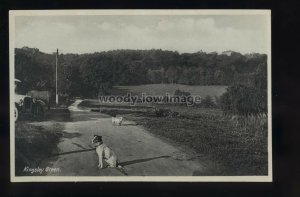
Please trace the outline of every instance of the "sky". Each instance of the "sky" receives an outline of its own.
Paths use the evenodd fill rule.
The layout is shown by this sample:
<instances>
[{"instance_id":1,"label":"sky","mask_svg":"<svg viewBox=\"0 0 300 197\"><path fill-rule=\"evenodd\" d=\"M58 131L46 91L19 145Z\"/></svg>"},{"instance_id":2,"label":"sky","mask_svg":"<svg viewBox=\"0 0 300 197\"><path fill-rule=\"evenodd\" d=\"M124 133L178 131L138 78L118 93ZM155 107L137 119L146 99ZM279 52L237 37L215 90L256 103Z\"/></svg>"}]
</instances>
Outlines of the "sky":
<instances>
[{"instance_id":1,"label":"sky","mask_svg":"<svg viewBox=\"0 0 300 197\"><path fill-rule=\"evenodd\" d=\"M227 50L231 50L243 53L268 53L268 17L264 15L173 15L165 15L161 16L157 15L124 16L112 15L92 15L82 16L15 16L15 48L21 48L25 46L35 48L47 53L51 53L55 52L57 48L64 53L89 53L120 49L158 49L176 51L180 53L191 53L200 51L209 52L216 52L220 53Z\"/></svg>"}]
</instances>

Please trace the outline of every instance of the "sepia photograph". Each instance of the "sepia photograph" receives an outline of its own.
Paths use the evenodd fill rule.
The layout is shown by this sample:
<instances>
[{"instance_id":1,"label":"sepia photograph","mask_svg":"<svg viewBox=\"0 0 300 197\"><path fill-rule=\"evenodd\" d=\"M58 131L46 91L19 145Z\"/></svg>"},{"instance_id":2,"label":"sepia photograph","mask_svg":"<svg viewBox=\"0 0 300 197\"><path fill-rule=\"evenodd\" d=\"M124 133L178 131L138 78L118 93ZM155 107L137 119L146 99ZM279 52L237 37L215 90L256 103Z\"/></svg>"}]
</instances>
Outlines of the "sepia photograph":
<instances>
[{"instance_id":1,"label":"sepia photograph","mask_svg":"<svg viewBox=\"0 0 300 197\"><path fill-rule=\"evenodd\" d=\"M123 182L139 181L146 182L272 182L272 140L271 77L271 10L9 10L10 98L10 166L12 182L72 182L76 181Z\"/></svg>"}]
</instances>

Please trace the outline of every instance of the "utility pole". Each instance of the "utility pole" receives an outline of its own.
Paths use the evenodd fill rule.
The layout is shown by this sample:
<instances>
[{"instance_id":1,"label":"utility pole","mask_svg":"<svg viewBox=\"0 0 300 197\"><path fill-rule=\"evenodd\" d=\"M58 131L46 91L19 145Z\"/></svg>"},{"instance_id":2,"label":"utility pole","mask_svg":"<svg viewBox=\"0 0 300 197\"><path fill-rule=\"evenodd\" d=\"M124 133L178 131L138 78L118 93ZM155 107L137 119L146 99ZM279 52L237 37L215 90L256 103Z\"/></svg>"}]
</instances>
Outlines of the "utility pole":
<instances>
[{"instance_id":1,"label":"utility pole","mask_svg":"<svg viewBox=\"0 0 300 197\"><path fill-rule=\"evenodd\" d=\"M58 62L58 50L57 48L56 57L56 106L58 106L58 92L57 79L58 75L57 77Z\"/></svg>"}]
</instances>

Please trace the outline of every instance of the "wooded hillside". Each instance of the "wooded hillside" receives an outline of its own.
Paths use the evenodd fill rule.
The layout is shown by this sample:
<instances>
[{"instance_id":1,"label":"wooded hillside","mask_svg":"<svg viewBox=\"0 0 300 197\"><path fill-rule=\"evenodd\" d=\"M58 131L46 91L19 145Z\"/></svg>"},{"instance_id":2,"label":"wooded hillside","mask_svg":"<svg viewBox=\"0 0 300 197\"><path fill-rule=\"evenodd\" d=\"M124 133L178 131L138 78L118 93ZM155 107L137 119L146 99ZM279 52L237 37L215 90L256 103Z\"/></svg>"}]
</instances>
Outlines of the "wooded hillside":
<instances>
[{"instance_id":1,"label":"wooded hillside","mask_svg":"<svg viewBox=\"0 0 300 197\"><path fill-rule=\"evenodd\" d=\"M64 94L70 96L76 96L95 97L100 93L105 94L112 85L133 85L157 83L175 83L191 85L229 85L240 84L248 86L253 86L257 81L257 75L260 81L267 81L267 55L263 54L248 54L244 55L232 51L220 54L214 53L206 53L201 51L196 53L185 53L181 54L175 51L166 51L158 49L150 50L118 50L88 54L59 54L58 62L59 66L58 73L59 77L58 84L60 94ZM24 85L24 91L29 90L47 90L54 91L55 85L55 53L51 54L47 54L33 48L24 47L15 49L15 72L16 78L21 80Z\"/></svg>"}]
</instances>

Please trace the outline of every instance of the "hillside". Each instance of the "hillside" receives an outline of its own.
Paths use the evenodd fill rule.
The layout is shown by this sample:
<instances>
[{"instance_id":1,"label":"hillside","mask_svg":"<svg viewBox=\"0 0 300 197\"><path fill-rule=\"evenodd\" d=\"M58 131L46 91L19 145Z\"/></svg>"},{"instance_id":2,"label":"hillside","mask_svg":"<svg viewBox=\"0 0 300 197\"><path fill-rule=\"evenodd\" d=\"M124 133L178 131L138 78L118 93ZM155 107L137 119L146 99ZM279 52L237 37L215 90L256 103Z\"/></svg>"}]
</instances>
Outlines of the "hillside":
<instances>
[{"instance_id":1,"label":"hillside","mask_svg":"<svg viewBox=\"0 0 300 197\"><path fill-rule=\"evenodd\" d=\"M136 85L147 84L166 84L201 85L222 85L227 86L235 84L253 85L253 79L259 70L267 70L267 56L264 54L247 54L243 55L237 52L223 53L223 54L199 52L195 53L185 53L181 54L175 51L153 50L118 50L88 54L59 54L58 63L58 86L60 95L75 96L94 97L100 94L107 94L112 86ZM23 90L48 90L53 91L55 87L55 54L47 54L32 48L25 47L15 49L15 72L16 78L20 79L25 85Z\"/></svg>"}]
</instances>

